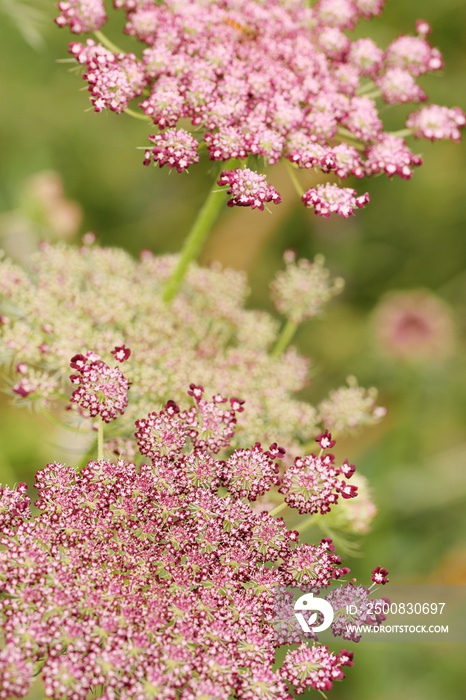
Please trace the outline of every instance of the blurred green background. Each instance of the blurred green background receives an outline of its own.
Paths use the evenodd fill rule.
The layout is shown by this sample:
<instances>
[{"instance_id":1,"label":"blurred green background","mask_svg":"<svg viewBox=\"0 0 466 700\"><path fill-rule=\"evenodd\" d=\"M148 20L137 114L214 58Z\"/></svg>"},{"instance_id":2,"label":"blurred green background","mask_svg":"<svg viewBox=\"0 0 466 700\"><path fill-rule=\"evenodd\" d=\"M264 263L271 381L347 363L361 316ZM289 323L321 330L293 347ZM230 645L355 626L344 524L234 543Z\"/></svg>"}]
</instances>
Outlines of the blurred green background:
<instances>
[{"instance_id":1,"label":"blurred green background","mask_svg":"<svg viewBox=\"0 0 466 700\"><path fill-rule=\"evenodd\" d=\"M376 385L389 414L382 424L346 439L339 449L369 478L379 513L372 531L362 542L363 557L348 562L361 583L377 564L388 567L393 583L466 584L466 429L466 363L465 359L466 247L465 144L413 142L413 149L424 156L424 165L409 182L379 178L356 183L358 190L371 192L371 205L351 220L320 220L302 207L283 169L272 169L270 179L284 196L284 203L269 213L225 210L204 253L204 262L219 258L224 264L247 270L252 290L250 306L271 309L267 285L281 265L283 251L290 246L307 258L323 252L332 270L346 278L346 292L332 304L324 319L308 323L300 330L295 344L313 359L313 378L307 396L314 404L353 373L363 386ZM69 33L53 26L54 3L43 0L19 3L0 1L0 245L19 258L26 256L41 236L67 236L72 241L92 229L102 244L121 246L134 253L145 247L158 253L177 251L212 181L208 165L193 167L189 176L141 167L142 152L148 133L146 125L128 117L92 113L83 81L58 59L66 58ZM399 696L411 700L458 700L464 698L464 644L365 644L355 646L356 665L330 695L347 700L390 700ZM383 16L358 30L385 44L403 32L411 33L419 16L433 24L432 43L440 48L445 58L445 73L421 80L433 102L466 108L464 30L466 23L466 3L455 0L389 0ZM449 306L454 324L454 337L448 356L409 362L390 357L377 342L374 313L388 291L430 289ZM0 482L32 481L33 471L53 459L54 436L38 417L11 407L4 396L0 406ZM51 222L37 204L37 188L58 181L36 177L51 170L63 183L63 195L54 191L63 208L63 221ZM387 120L401 128L403 109L387 110ZM11 7L20 8L14 20Z\"/></svg>"}]
</instances>

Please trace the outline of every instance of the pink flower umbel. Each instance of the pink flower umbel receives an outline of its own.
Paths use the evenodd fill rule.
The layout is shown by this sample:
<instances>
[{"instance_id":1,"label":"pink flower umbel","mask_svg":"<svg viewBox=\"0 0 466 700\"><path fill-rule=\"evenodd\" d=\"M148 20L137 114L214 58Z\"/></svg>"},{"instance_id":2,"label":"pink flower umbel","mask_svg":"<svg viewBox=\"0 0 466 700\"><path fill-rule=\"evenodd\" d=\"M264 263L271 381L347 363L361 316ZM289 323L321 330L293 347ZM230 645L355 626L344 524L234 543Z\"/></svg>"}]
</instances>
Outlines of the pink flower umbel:
<instances>
[{"instance_id":1,"label":"pink flower umbel","mask_svg":"<svg viewBox=\"0 0 466 700\"><path fill-rule=\"evenodd\" d=\"M58 2L58 8L61 13L55 20L59 27L69 26L71 31L78 34L94 31L100 29L107 20L104 4L102 0L65 0Z\"/></svg>"},{"instance_id":2,"label":"pink flower umbel","mask_svg":"<svg viewBox=\"0 0 466 700\"><path fill-rule=\"evenodd\" d=\"M375 333L380 352L393 359L414 363L422 361L444 361L453 351L455 342L454 323L451 309L441 298L426 290L407 290L388 294L377 307L375 313Z\"/></svg>"},{"instance_id":3,"label":"pink flower umbel","mask_svg":"<svg viewBox=\"0 0 466 700\"><path fill-rule=\"evenodd\" d=\"M198 149L205 148L211 161L225 161L260 156L271 166L286 158L298 168L313 168L320 172L334 171L340 178L375 174L365 164L367 150L390 135L382 120L384 108L375 101L378 95L387 104L418 102L427 98L417 83L418 76L443 68L442 54L427 41L431 29L424 21L416 24L417 35L396 37L384 50L369 38L354 39L347 35L363 19L369 19L381 13L384 0L321 0L311 5L303 0L284 3L279 0L268 0L266 9L263 0L214 1L148 2L137 0L116 0L113 5L126 15L125 32L141 44L139 55L119 52L101 35L106 48L91 41L71 45L71 52L86 69L85 75L96 112L106 108L120 112L128 107L130 100L160 131L151 138L156 148L147 150L144 163L167 164L181 172L199 159ZM99 29L106 18L103 5L99 0L60 2L59 26L67 25L76 33ZM247 183L225 179L232 190L229 206L250 206L261 209L266 201L280 202L280 197L260 179ZM445 137L456 139L464 113L458 109L455 128L436 128ZM403 147L392 152L395 172L402 174L406 159ZM432 130L421 128L415 116L407 125L418 136L428 138ZM330 211L346 216L358 206L346 201ZM342 147L349 150L340 159L336 151Z\"/></svg>"},{"instance_id":4,"label":"pink flower umbel","mask_svg":"<svg viewBox=\"0 0 466 700\"><path fill-rule=\"evenodd\" d=\"M459 108L449 108L437 105L429 105L410 115L407 121L407 127L413 130L414 137L432 140L449 139L455 141L459 141L461 137L460 129L466 124L466 117L463 111Z\"/></svg>"},{"instance_id":5,"label":"pink flower umbel","mask_svg":"<svg viewBox=\"0 0 466 700\"><path fill-rule=\"evenodd\" d=\"M299 396L309 377L308 361L293 349L286 350L280 360L270 355L280 336L279 323L268 312L245 308L250 288L245 274L231 269L203 268L192 262L175 304L163 303L160 290L178 262L175 256L156 256L145 250L138 261L122 250L85 243L82 247L46 244L33 256L28 276L21 267L6 260L0 261L0 293L11 313L0 318L0 363L9 376L10 394L18 404L53 410L63 405L63 387L76 388L69 384L69 358L79 350L91 348L111 367L116 365L131 381L131 398L123 421L116 421L106 433L106 440L119 441L106 449L132 460L135 456L125 448L133 446L133 422L161 409L174 394L179 398L180 411L193 404L184 391L193 375L210 396L222 385L228 396L248 395L249 418L240 413L232 449L254 444L258 435L265 449L275 441L285 447L307 443L326 426L335 433L374 423L375 394L369 403L362 400L365 390L358 388L352 401L329 402L325 415ZM299 322L322 314L325 305L342 287L342 279L333 277L318 255L313 262L295 260L295 255L286 254L287 269L279 273L273 285L273 300L283 315ZM123 346L132 353L128 362L122 366ZM100 294L94 292L97 270ZM41 350L45 344L50 349L45 355ZM211 196L223 199L217 191ZM64 280L63 269L70 271ZM71 314L75 324L68 324Z\"/></svg>"},{"instance_id":6,"label":"pink flower umbel","mask_svg":"<svg viewBox=\"0 0 466 700\"><path fill-rule=\"evenodd\" d=\"M285 451L273 444L268 451L264 451L259 442L251 449L236 450L226 461L223 476L223 481L228 487L230 492L252 501L269 490L271 485L276 485L280 483L278 466L274 461L274 457L281 457Z\"/></svg>"},{"instance_id":7,"label":"pink flower umbel","mask_svg":"<svg viewBox=\"0 0 466 700\"><path fill-rule=\"evenodd\" d=\"M352 666L352 654L343 650L340 655L333 653L324 645L310 647L304 644L297 649L288 652L280 672L282 678L292 683L298 695L303 693L309 688L321 691L327 691L332 689L334 680L340 680L345 677L342 668L347 665Z\"/></svg>"},{"instance_id":8,"label":"pink flower umbel","mask_svg":"<svg viewBox=\"0 0 466 700\"><path fill-rule=\"evenodd\" d=\"M278 311L294 323L298 324L307 319L311 319L319 316L330 299L338 294L343 290L344 282L342 278L332 278L330 272L325 266L325 258L318 254L312 262L306 259L297 259L293 250L287 250L284 255L286 269L278 273L271 285L272 298Z\"/></svg>"},{"instance_id":9,"label":"pink flower umbel","mask_svg":"<svg viewBox=\"0 0 466 700\"><path fill-rule=\"evenodd\" d=\"M117 367L111 368L96 354L90 351L85 356L78 354L71 359L70 365L77 373L70 376L71 383L78 387L71 396L70 401L79 405L84 414L94 418L99 415L106 424L117 418L118 413L123 414L128 404L127 395L130 383ZM115 356L119 353L127 354L128 350L124 347L114 349Z\"/></svg>"},{"instance_id":10,"label":"pink flower umbel","mask_svg":"<svg viewBox=\"0 0 466 700\"><path fill-rule=\"evenodd\" d=\"M331 627L332 632L335 637L339 636L344 639L359 642L362 636L361 630L357 628L362 625L377 627L387 618L382 612L390 601L386 598L371 598L371 589L364 586L349 583L345 585L337 587L325 596L326 600L331 604L334 611L334 617Z\"/></svg>"},{"instance_id":11,"label":"pink flower umbel","mask_svg":"<svg viewBox=\"0 0 466 700\"><path fill-rule=\"evenodd\" d=\"M151 697L172 700L196 700L205 694L218 698L288 700L308 687L327 689L343 676L341 668L352 663L350 654L332 655L326 646L318 645L289 652L281 669L275 669L275 650L287 641L278 639L273 625L276 595L287 586L298 586L307 591L319 591L350 571L341 562L330 539L323 539L319 545L299 544L298 534L268 512L253 512L248 501L278 485L276 461L285 451L274 443L265 452L258 443L251 449L237 450L226 461L217 456L219 449L228 449L242 401L216 395L210 400L204 399L202 387L192 384L189 393L195 405L183 412L170 400L162 411L138 422L136 437L149 462L138 467L126 461L91 460L81 471L54 462L36 474L39 516L31 517L26 486L0 490L0 622L7 647L0 654L0 678L10 697L23 697L34 675L40 672L47 697L60 700L64 697L84 699L99 688L102 697L141 700ZM81 377L92 371L105 374L102 361L78 354L71 362ZM317 439L324 448L333 442L326 432ZM125 346L116 346L115 354L125 354Z\"/></svg>"},{"instance_id":12,"label":"pink flower umbel","mask_svg":"<svg viewBox=\"0 0 466 700\"><path fill-rule=\"evenodd\" d=\"M267 184L265 176L246 168L232 171L223 171L218 181L219 186L229 186L227 191L231 198L228 202L228 206L240 206L244 207L249 206L263 211L265 203L273 202L275 204L281 203L281 196L272 186Z\"/></svg>"},{"instance_id":13,"label":"pink flower umbel","mask_svg":"<svg viewBox=\"0 0 466 700\"><path fill-rule=\"evenodd\" d=\"M149 136L149 140L155 145L152 149L146 151L144 164L149 165L151 161L161 167L166 164L171 168L176 168L178 172L182 172L188 169L191 164L199 161L198 148L198 144L195 138L183 130L170 129L160 134Z\"/></svg>"},{"instance_id":14,"label":"pink flower umbel","mask_svg":"<svg viewBox=\"0 0 466 700\"><path fill-rule=\"evenodd\" d=\"M327 218L332 214L338 214L346 218L354 214L356 209L363 208L370 200L368 192L358 197L355 190L350 188L341 188L336 185L328 183L309 190L301 197L304 203L307 207L314 208L314 214Z\"/></svg>"},{"instance_id":15,"label":"pink flower umbel","mask_svg":"<svg viewBox=\"0 0 466 700\"><path fill-rule=\"evenodd\" d=\"M290 586L298 585L304 590L316 590L329 586L332 580L337 580L342 576L347 574L351 569L340 566L341 560L339 556L335 554L335 549L331 539L325 538L317 546L309 545L300 545L295 548L289 557L281 566L286 583Z\"/></svg>"},{"instance_id":16,"label":"pink flower umbel","mask_svg":"<svg viewBox=\"0 0 466 700\"><path fill-rule=\"evenodd\" d=\"M96 112L100 112L106 108L117 113L124 111L132 100L140 95L144 88L144 74L143 69L133 54L114 54L102 46L89 39L85 45L74 43L70 43L70 51L79 63L87 66L86 79L89 84L89 90L92 103Z\"/></svg>"},{"instance_id":17,"label":"pink flower umbel","mask_svg":"<svg viewBox=\"0 0 466 700\"><path fill-rule=\"evenodd\" d=\"M33 664L26 661L20 649L15 645L10 643L0 650L0 700L7 700L10 698L16 698L25 697L28 693L31 684L33 671Z\"/></svg>"},{"instance_id":18,"label":"pink flower umbel","mask_svg":"<svg viewBox=\"0 0 466 700\"><path fill-rule=\"evenodd\" d=\"M397 175L405 179L410 179L413 171L412 168L422 165L422 158L412 153L402 139L391 135L387 135L367 149L367 157L365 165L367 174L375 174L384 173L390 177Z\"/></svg>"},{"instance_id":19,"label":"pink flower umbel","mask_svg":"<svg viewBox=\"0 0 466 700\"><path fill-rule=\"evenodd\" d=\"M357 494L357 487L349 485L338 477L343 474L349 479L355 469L349 470L346 462L340 467L335 467L333 455L329 454L322 457L310 456L296 458L293 465L288 468L279 491L285 495L285 500L291 508L297 508L300 513L325 513L330 511L332 505L336 505L340 494L344 498L354 498Z\"/></svg>"}]
</instances>

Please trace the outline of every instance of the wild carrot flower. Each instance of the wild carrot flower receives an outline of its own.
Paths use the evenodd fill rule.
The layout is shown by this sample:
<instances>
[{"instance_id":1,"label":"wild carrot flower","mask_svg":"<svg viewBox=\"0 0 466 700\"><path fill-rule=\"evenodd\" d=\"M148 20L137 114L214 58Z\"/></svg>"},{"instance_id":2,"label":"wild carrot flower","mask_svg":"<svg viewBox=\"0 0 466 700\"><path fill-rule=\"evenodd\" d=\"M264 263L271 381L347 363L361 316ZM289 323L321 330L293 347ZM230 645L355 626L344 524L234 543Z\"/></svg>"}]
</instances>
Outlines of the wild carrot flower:
<instances>
[{"instance_id":1,"label":"wild carrot flower","mask_svg":"<svg viewBox=\"0 0 466 700\"><path fill-rule=\"evenodd\" d=\"M152 161L161 167L166 164L171 168L176 168L178 172L182 172L187 169L191 164L199 161L199 156L197 151L198 145L197 141L189 134L183 130L169 129L163 133L149 136L149 140L155 145L152 149L146 151L144 163L147 165Z\"/></svg>"},{"instance_id":2,"label":"wild carrot flower","mask_svg":"<svg viewBox=\"0 0 466 700\"><path fill-rule=\"evenodd\" d=\"M394 292L383 299L376 309L374 319L376 340L381 352L388 357L409 362L430 361L443 360L451 354L454 346L454 333L453 320L450 308L443 300L431 292L420 290Z\"/></svg>"},{"instance_id":3,"label":"wild carrot flower","mask_svg":"<svg viewBox=\"0 0 466 700\"><path fill-rule=\"evenodd\" d=\"M332 297L340 293L345 285L342 278L331 279L330 272L325 266L325 260L323 256L317 255L313 262L306 259L297 260L294 252L290 250L285 253L284 258L286 269L277 274L271 286L271 294L276 307L286 318L298 324L304 320L313 318L319 315Z\"/></svg>"},{"instance_id":4,"label":"wild carrot flower","mask_svg":"<svg viewBox=\"0 0 466 700\"><path fill-rule=\"evenodd\" d=\"M71 395L70 402L78 404L83 412L91 417L99 416L107 423L116 418L118 413L123 414L128 404L127 395L130 383L117 367L111 368L95 353L89 351L85 357L81 354L75 355L71 360L70 365L77 373L70 376L71 383L78 387ZM128 354L126 348L123 346L112 351L115 355L122 353L123 357Z\"/></svg>"},{"instance_id":5,"label":"wild carrot flower","mask_svg":"<svg viewBox=\"0 0 466 700\"><path fill-rule=\"evenodd\" d=\"M339 468L335 466L334 456L326 451L329 447L323 447L320 456L313 455L296 458L292 466L288 468L282 480L280 491L284 496L285 501L291 508L297 508L300 513L319 513L324 514L330 511L332 505L336 505L340 494L345 499L352 498L357 495L357 487L346 484L340 477L351 478L355 470L353 465L349 465L346 460ZM320 436L316 439L327 446L335 444L329 432L324 436Z\"/></svg>"},{"instance_id":6,"label":"wild carrot flower","mask_svg":"<svg viewBox=\"0 0 466 700\"><path fill-rule=\"evenodd\" d=\"M371 589L364 586L348 583L334 589L324 597L331 604L334 611L334 619L330 628L334 636L340 636L344 639L359 642L361 638L361 632L357 629L359 625L364 625L377 627L387 618L383 613L385 606L389 602L387 598L371 598Z\"/></svg>"},{"instance_id":7,"label":"wild carrot flower","mask_svg":"<svg viewBox=\"0 0 466 700\"><path fill-rule=\"evenodd\" d=\"M248 290L246 276L233 270L203 269L193 263L176 298L169 307L162 301L162 290L176 263L177 257L157 257L145 251L138 262L121 250L101 248L93 244L75 248L59 244L45 245L32 257L28 272L6 260L0 262L0 338L0 362L10 371L11 393L19 403L51 408L69 401L69 361L78 348L92 349L108 367L118 365L131 385L129 405L125 409L125 421L116 421L107 435L107 448L131 459L131 426L136 419L159 411L174 392L180 396L180 411L189 409L193 403L183 392L193 376L209 395L222 385L229 396L248 396L246 412L235 414L239 425L233 447L255 442L258 435L267 447L275 441L299 453L299 443L306 443L326 427L340 431L349 425L371 424L377 419L375 395L371 392L371 401L353 403L353 414L349 403L331 402L323 408L324 421L315 407L296 397L308 380L308 362L291 347L279 358L270 354L279 336L278 322L267 313L244 309ZM299 321L320 312L341 283L333 280L320 259L314 263L288 262L286 272L280 273L273 287L274 299L285 316L292 312L292 299L299 295ZM132 356L122 366L119 361L128 356L129 348ZM219 403L218 410L231 409Z\"/></svg>"},{"instance_id":8,"label":"wild carrot flower","mask_svg":"<svg viewBox=\"0 0 466 700\"><path fill-rule=\"evenodd\" d=\"M305 590L320 590L350 571L342 564L329 538L316 545L298 543L298 534L264 511L254 512L246 500L277 485L273 460L284 453L275 443L265 452L258 443L250 450L233 452L230 465L216 455L218 445L231 445L227 434L242 406L238 399L225 400L218 393L209 402L198 385L189 390L197 401L191 410L181 411L172 399L150 422L144 419L138 422L136 438L149 462L138 467L126 461L91 461L80 471L55 462L36 474L38 516L31 517L26 487L0 489L0 595L0 619L6 646L0 657L0 679L13 698L25 695L34 672L41 672L46 695L57 700L65 697L83 700L100 685L103 697L136 700L153 697L180 700L200 697L199 693L214 693L215 697L245 699L257 697L291 700L293 688L299 694L304 687L329 688L334 680L342 678L341 667L349 664L349 656L334 655L322 644L288 654L281 669L274 670L275 652L279 645L273 629L274 598L277 587L303 586ZM84 370L90 359L79 356L72 361ZM235 465L241 470L240 482L234 478Z\"/></svg>"},{"instance_id":9,"label":"wild carrot flower","mask_svg":"<svg viewBox=\"0 0 466 700\"><path fill-rule=\"evenodd\" d=\"M27 696L31 683L33 668L33 664L26 661L20 649L13 644L7 644L4 648L0 650L0 699L5 700L16 697L18 698Z\"/></svg>"},{"instance_id":10,"label":"wild carrot flower","mask_svg":"<svg viewBox=\"0 0 466 700\"><path fill-rule=\"evenodd\" d=\"M414 137L423 138L431 140L448 139L456 141L460 140L461 135L460 130L466 123L466 117L460 108L449 108L436 105L429 105L416 112L411 114L408 118L407 127L412 129Z\"/></svg>"},{"instance_id":11,"label":"wild carrot flower","mask_svg":"<svg viewBox=\"0 0 466 700\"><path fill-rule=\"evenodd\" d=\"M414 156L404 143L403 139L390 135L388 135L377 143L368 148L365 166L368 174L377 174L384 173L390 177L397 175L405 179L410 179L413 172L412 168L418 166L422 163L422 159L418 156Z\"/></svg>"},{"instance_id":12,"label":"wild carrot flower","mask_svg":"<svg viewBox=\"0 0 466 700\"><path fill-rule=\"evenodd\" d=\"M250 206L258 209L263 210L266 203L271 202L277 204L281 202L281 198L278 193L272 186L268 185L264 176L247 168L230 171L222 171L218 183L221 186L228 186L227 193L232 196L228 202L228 206Z\"/></svg>"},{"instance_id":13,"label":"wild carrot flower","mask_svg":"<svg viewBox=\"0 0 466 700\"><path fill-rule=\"evenodd\" d=\"M107 21L107 17L103 1L99 0L63 0L58 3L58 8L61 14L55 20L59 27L69 26L71 31L78 34L98 30Z\"/></svg>"},{"instance_id":14,"label":"wild carrot flower","mask_svg":"<svg viewBox=\"0 0 466 700\"><path fill-rule=\"evenodd\" d=\"M367 417L371 416L373 420L379 420L386 415L386 408L376 406L377 391L372 388L368 390L359 386L355 377L351 376L347 378L347 385L330 392L328 397L319 404L319 411L323 418L323 424L336 433L349 431L359 425L367 424Z\"/></svg>"},{"instance_id":15,"label":"wild carrot flower","mask_svg":"<svg viewBox=\"0 0 466 700\"><path fill-rule=\"evenodd\" d=\"M115 0L114 6L125 13L125 32L140 42L139 56L119 51L108 43L105 47L91 39L72 43L69 50L85 70L94 109L99 112L106 108L121 113L132 101L160 131L149 138L156 148L146 150L144 163L167 164L181 172L199 159L198 148L206 146L210 160L219 161L260 156L271 166L284 158L299 168L313 168L322 173L333 172L341 178L375 174L366 164L370 151L382 141L386 152L385 159L394 165L387 174L403 174L407 159L420 166L422 160L410 152L405 142L391 141L382 121L383 107L376 102L377 94L388 104L424 101L426 96L416 80L425 73L443 68L442 55L427 39L431 27L420 20L416 25L417 35L396 37L384 50L369 38L352 39L347 35L361 19L369 19L381 13L384 0L320 0L311 7L303 0L288 2L250 0L221 3L209 0L200 5L192 0L157 2ZM462 110L432 105L409 117L407 128L420 138L457 138L465 120ZM58 24L78 34L100 29L107 18L101 0L72 0L59 3ZM280 202L279 195L256 175L255 181L242 182L247 175L236 169L221 177L231 190L230 206L251 206L261 209L266 201ZM332 205L318 192L322 205L314 207L317 215L348 215L368 201L367 195L358 196L345 187L340 195L332 194ZM342 147L354 150L343 165L340 157ZM427 114L432 114L435 128L425 128ZM308 194L304 204L319 204Z\"/></svg>"},{"instance_id":16,"label":"wild carrot flower","mask_svg":"<svg viewBox=\"0 0 466 700\"><path fill-rule=\"evenodd\" d=\"M288 652L280 672L282 677L293 684L298 695L303 693L309 688L321 691L331 690L335 680L340 680L344 678L343 667L352 665L352 653L344 650L338 654L334 654L324 645L310 647L304 644L297 649Z\"/></svg>"},{"instance_id":17,"label":"wild carrot flower","mask_svg":"<svg viewBox=\"0 0 466 700\"><path fill-rule=\"evenodd\" d=\"M328 218L333 212L347 218L354 213L356 209L362 208L368 203L370 198L368 194L357 196L356 190L349 188L341 188L336 185L328 183L324 185L320 185L307 191L302 197L304 204L308 207L313 209L315 214Z\"/></svg>"}]
</instances>

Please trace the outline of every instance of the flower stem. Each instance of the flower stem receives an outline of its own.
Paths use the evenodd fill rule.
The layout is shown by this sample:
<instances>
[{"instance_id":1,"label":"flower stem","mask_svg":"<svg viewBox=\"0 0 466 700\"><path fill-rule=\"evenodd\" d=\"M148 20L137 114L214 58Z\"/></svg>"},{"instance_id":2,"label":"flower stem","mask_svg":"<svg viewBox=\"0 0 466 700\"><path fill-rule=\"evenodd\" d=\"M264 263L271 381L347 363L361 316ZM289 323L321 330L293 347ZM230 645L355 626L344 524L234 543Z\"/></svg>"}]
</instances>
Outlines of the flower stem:
<instances>
[{"instance_id":1,"label":"flower stem","mask_svg":"<svg viewBox=\"0 0 466 700\"><path fill-rule=\"evenodd\" d=\"M184 243L178 263L174 271L165 286L162 297L165 302L171 302L178 292L190 264L193 260L197 258L210 232L222 206L225 200L217 188L217 178L216 176L214 184L203 206L199 212L193 226ZM229 162L223 167L228 168Z\"/></svg>"},{"instance_id":2,"label":"flower stem","mask_svg":"<svg viewBox=\"0 0 466 700\"><path fill-rule=\"evenodd\" d=\"M287 503L284 501L273 509L269 513L270 516L274 517L287 507Z\"/></svg>"},{"instance_id":3,"label":"flower stem","mask_svg":"<svg viewBox=\"0 0 466 700\"><path fill-rule=\"evenodd\" d=\"M376 99L382 95L381 89L375 88L371 91L367 91L369 92L364 93L364 97L366 97L373 100Z\"/></svg>"},{"instance_id":4,"label":"flower stem","mask_svg":"<svg viewBox=\"0 0 466 700\"><path fill-rule=\"evenodd\" d=\"M370 81L356 90L356 95L359 96L366 95L366 94L375 90L375 85L373 81Z\"/></svg>"},{"instance_id":5,"label":"flower stem","mask_svg":"<svg viewBox=\"0 0 466 700\"><path fill-rule=\"evenodd\" d=\"M278 358L286 349L290 343L294 336L298 327L298 324L290 319L288 319L281 332L278 338L275 346L271 352L271 357Z\"/></svg>"},{"instance_id":6,"label":"flower stem","mask_svg":"<svg viewBox=\"0 0 466 700\"><path fill-rule=\"evenodd\" d=\"M94 35L102 45L106 47L109 50L116 54L123 53L122 49L115 45L111 40L106 37L104 33L99 30L94 30Z\"/></svg>"},{"instance_id":7,"label":"flower stem","mask_svg":"<svg viewBox=\"0 0 466 700\"><path fill-rule=\"evenodd\" d=\"M411 136L413 133L412 129L406 128L407 129L398 130L400 131L389 132L391 136L402 138L409 136Z\"/></svg>"},{"instance_id":8,"label":"flower stem","mask_svg":"<svg viewBox=\"0 0 466 700\"><path fill-rule=\"evenodd\" d=\"M97 448L98 455L97 457L98 461L103 460L104 454L104 425L103 421L99 421L98 426L98 450Z\"/></svg>"},{"instance_id":9,"label":"flower stem","mask_svg":"<svg viewBox=\"0 0 466 700\"><path fill-rule=\"evenodd\" d=\"M295 172L295 167L294 169L290 162L287 163L290 177L295 188L299 196L302 197L304 193L304 189L302 188L301 184L298 179Z\"/></svg>"},{"instance_id":10,"label":"flower stem","mask_svg":"<svg viewBox=\"0 0 466 700\"><path fill-rule=\"evenodd\" d=\"M145 115L137 112L130 108L127 108L123 110L125 114L126 114L136 119L151 123L153 123L151 119Z\"/></svg>"}]
</instances>

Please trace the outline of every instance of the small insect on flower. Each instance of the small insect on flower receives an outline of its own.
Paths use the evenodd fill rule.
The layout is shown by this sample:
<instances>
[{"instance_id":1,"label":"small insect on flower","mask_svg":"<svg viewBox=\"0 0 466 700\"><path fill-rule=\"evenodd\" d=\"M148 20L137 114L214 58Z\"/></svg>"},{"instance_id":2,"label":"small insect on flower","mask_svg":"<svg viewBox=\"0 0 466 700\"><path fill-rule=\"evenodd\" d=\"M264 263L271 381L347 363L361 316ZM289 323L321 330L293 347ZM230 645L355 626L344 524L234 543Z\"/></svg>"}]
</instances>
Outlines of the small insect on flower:
<instances>
[{"instance_id":1,"label":"small insect on flower","mask_svg":"<svg viewBox=\"0 0 466 700\"><path fill-rule=\"evenodd\" d=\"M223 22L239 32L252 39L256 37L257 35L256 31L250 27L242 24L233 19L229 18L225 18Z\"/></svg>"}]
</instances>

